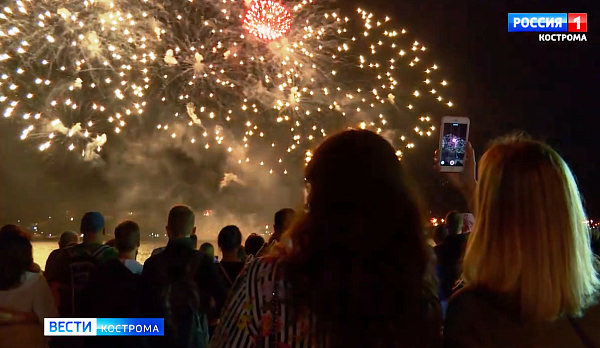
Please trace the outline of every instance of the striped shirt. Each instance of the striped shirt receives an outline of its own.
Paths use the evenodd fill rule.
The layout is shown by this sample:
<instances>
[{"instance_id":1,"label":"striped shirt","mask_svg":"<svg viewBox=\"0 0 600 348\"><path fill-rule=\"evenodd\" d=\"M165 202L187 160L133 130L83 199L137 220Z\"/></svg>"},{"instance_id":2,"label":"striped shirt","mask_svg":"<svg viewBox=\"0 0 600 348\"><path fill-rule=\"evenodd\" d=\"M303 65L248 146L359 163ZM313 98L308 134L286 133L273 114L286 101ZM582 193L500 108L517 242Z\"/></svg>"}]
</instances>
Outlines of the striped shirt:
<instances>
[{"instance_id":1,"label":"striped shirt","mask_svg":"<svg viewBox=\"0 0 600 348\"><path fill-rule=\"evenodd\" d=\"M291 309L286 306L284 299L285 288L284 282L280 280L281 271L277 257L267 257L256 259L247 264L235 283L223 312L220 323L208 348L255 348L307 348L326 347L323 339L317 339L309 333L312 326L309 314L297 320L289 314Z\"/></svg>"}]
</instances>

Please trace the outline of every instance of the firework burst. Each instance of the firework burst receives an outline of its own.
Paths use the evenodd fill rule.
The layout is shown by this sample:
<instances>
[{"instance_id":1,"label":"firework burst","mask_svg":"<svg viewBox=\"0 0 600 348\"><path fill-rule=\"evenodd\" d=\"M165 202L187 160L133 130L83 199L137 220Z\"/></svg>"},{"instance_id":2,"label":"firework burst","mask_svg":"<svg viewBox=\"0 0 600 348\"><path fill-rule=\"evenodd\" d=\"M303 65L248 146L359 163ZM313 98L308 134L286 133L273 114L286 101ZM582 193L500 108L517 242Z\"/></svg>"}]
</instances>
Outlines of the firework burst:
<instances>
[{"instance_id":1,"label":"firework burst","mask_svg":"<svg viewBox=\"0 0 600 348\"><path fill-rule=\"evenodd\" d=\"M228 151L233 161L240 164L262 166L267 172L288 174L299 162L311 160L310 150L324 137L332 132L350 127L370 129L382 134L400 149L414 147L413 136L429 136L436 129L429 123L453 104L441 94L447 84L423 45L409 38L405 29L394 29L389 18L378 19L362 9L345 16L307 0L194 0L166 2L123 0L92 2L47 0L41 5L18 1L1 16L0 36L4 52L0 53L1 93L0 101L6 105L4 115L21 118L27 123L22 137L43 136L49 138L39 145L42 150L58 139L70 148L84 147L82 154L94 154L112 136L123 131L128 119L150 109L143 121L155 124L160 132L191 146L206 150Z\"/></svg>"},{"instance_id":2,"label":"firework burst","mask_svg":"<svg viewBox=\"0 0 600 348\"><path fill-rule=\"evenodd\" d=\"M308 0L282 3L265 0L207 2L195 1L180 4L166 12L171 20L165 20L160 55L164 58L155 77L160 77L159 88L151 88L150 95L159 91L165 110L171 110L172 120L166 119L157 126L174 138L183 138L193 144L209 149L220 146L228 150L238 164L263 166L270 173L288 173L299 161L310 161L310 151L326 134L349 127L358 127L380 132L399 147L414 147L410 134L400 133L413 128L418 137L431 135L436 128L429 122L445 107L453 105L440 94L448 83L438 76L439 67L428 59L426 47L408 37L406 30L392 28L390 18L375 19L372 14L359 9L348 18L334 11L327 11ZM192 129L174 131L173 122L187 123ZM196 27L195 33L182 36L172 33L191 32ZM200 12L186 16L195 10Z\"/></svg>"},{"instance_id":3,"label":"firework burst","mask_svg":"<svg viewBox=\"0 0 600 348\"><path fill-rule=\"evenodd\" d=\"M142 99L144 82L143 59L135 54L136 49L146 47L147 35L152 39L150 21L146 14L122 11L123 2L102 0L74 1L18 1L10 7L6 7L0 15L0 40L2 44L0 71L0 100L5 106L3 114L5 118L19 118L27 124L21 135L22 140L31 137L45 139L38 145L41 150L46 150L55 142L63 143L71 150L79 149L84 158L93 159L107 140L107 133L119 133L126 124L126 118L143 113L144 103Z\"/></svg>"},{"instance_id":4,"label":"firework burst","mask_svg":"<svg viewBox=\"0 0 600 348\"><path fill-rule=\"evenodd\" d=\"M279 3L268 0L257 0L252 2L244 17L244 26L249 33L260 39L272 41L283 37L290 30L292 19L292 15L289 10Z\"/></svg>"}]
</instances>

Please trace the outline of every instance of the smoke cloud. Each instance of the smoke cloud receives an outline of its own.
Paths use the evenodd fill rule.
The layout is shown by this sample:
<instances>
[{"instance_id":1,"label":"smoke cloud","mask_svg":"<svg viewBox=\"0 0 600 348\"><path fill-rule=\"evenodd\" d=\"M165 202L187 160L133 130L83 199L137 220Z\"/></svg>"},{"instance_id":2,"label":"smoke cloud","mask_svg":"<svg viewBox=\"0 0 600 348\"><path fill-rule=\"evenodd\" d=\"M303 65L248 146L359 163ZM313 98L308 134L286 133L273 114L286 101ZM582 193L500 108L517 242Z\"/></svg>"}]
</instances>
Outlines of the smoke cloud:
<instances>
[{"instance_id":1,"label":"smoke cloud","mask_svg":"<svg viewBox=\"0 0 600 348\"><path fill-rule=\"evenodd\" d=\"M292 175L271 174L256 163L239 163L232 159L248 155L245 146L224 147L205 149L203 145L191 143L185 132L192 128L184 124L175 124L166 132L162 130L144 131L112 138L92 162L82 160L66 147L58 144L42 153L27 142L20 142L10 137L18 134L6 127L0 129L0 166L0 183L3 193L0 203L0 219L2 223L33 222L43 220L51 216L56 219L73 216L76 223L85 211L101 211L107 218L108 228L125 219L131 219L141 224L148 233L164 233L168 210L175 204L186 204L195 209L200 240L212 240L223 226L233 224L239 226L245 235L254 232L264 232L272 222L274 212L284 207L295 206L302 202L301 180L295 180ZM301 176L302 168L298 168L297 175Z\"/></svg>"}]
</instances>

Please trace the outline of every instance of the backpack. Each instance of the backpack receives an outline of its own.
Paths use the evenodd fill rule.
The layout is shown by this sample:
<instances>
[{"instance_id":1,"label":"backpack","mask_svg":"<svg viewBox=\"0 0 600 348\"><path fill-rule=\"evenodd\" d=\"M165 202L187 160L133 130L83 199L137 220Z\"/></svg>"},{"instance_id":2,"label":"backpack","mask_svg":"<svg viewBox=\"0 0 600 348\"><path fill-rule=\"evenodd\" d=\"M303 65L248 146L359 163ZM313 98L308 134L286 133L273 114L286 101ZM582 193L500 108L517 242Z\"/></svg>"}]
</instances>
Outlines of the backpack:
<instances>
[{"instance_id":1,"label":"backpack","mask_svg":"<svg viewBox=\"0 0 600 348\"><path fill-rule=\"evenodd\" d=\"M92 285L88 288L89 294L88 298L92 299L90 309L87 313L90 317L103 318L139 318L143 317L141 310L142 296L141 276L133 273L118 259L112 259L99 266L92 281ZM112 337L90 336L84 338L83 348L140 348L147 347L147 338L142 336L125 336Z\"/></svg>"},{"instance_id":2,"label":"backpack","mask_svg":"<svg viewBox=\"0 0 600 348\"><path fill-rule=\"evenodd\" d=\"M89 313L92 317L113 318L137 318L142 317L140 295L142 291L141 282L141 275L132 273L119 259L112 259L101 265L93 275L92 284L85 292L93 299L91 307L92 311Z\"/></svg>"},{"instance_id":3,"label":"backpack","mask_svg":"<svg viewBox=\"0 0 600 348\"><path fill-rule=\"evenodd\" d=\"M69 248L64 249L68 256L68 271L69 277L67 285L66 298L61 299L61 315L70 315L73 317L85 317L87 305L89 307L89 301L86 301L86 291L91 283L93 273L97 272L99 256L111 248L106 245L102 245L92 252L86 252L80 255L74 253L78 250Z\"/></svg>"},{"instance_id":4,"label":"backpack","mask_svg":"<svg viewBox=\"0 0 600 348\"><path fill-rule=\"evenodd\" d=\"M159 262L158 275L161 285L160 298L165 326L165 336L167 336L170 342L169 346L175 348L204 348L208 346L209 335L208 326L208 321L206 315L200 311L201 300L196 278L197 273L202 259L200 254L195 252L192 258L182 266L183 270L176 272L168 269L168 262Z\"/></svg>"}]
</instances>

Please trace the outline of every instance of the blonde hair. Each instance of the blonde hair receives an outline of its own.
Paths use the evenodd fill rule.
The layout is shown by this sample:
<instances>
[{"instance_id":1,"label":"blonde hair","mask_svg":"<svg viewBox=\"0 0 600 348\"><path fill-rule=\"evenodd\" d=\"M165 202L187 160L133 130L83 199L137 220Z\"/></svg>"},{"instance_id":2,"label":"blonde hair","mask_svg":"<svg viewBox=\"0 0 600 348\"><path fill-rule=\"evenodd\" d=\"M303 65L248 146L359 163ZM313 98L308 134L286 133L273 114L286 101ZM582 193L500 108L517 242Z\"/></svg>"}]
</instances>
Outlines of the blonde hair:
<instances>
[{"instance_id":1,"label":"blonde hair","mask_svg":"<svg viewBox=\"0 0 600 348\"><path fill-rule=\"evenodd\" d=\"M468 287L486 289L509 299L517 305L523 318L538 321L553 320L563 315L580 316L587 307L594 303L599 283L590 246L590 235L585 222L586 218L575 179L565 161L548 145L519 136L513 136L496 141L482 158L479 167L479 180L475 195L475 225L468 242L463 264L463 278Z\"/></svg>"}]
</instances>

